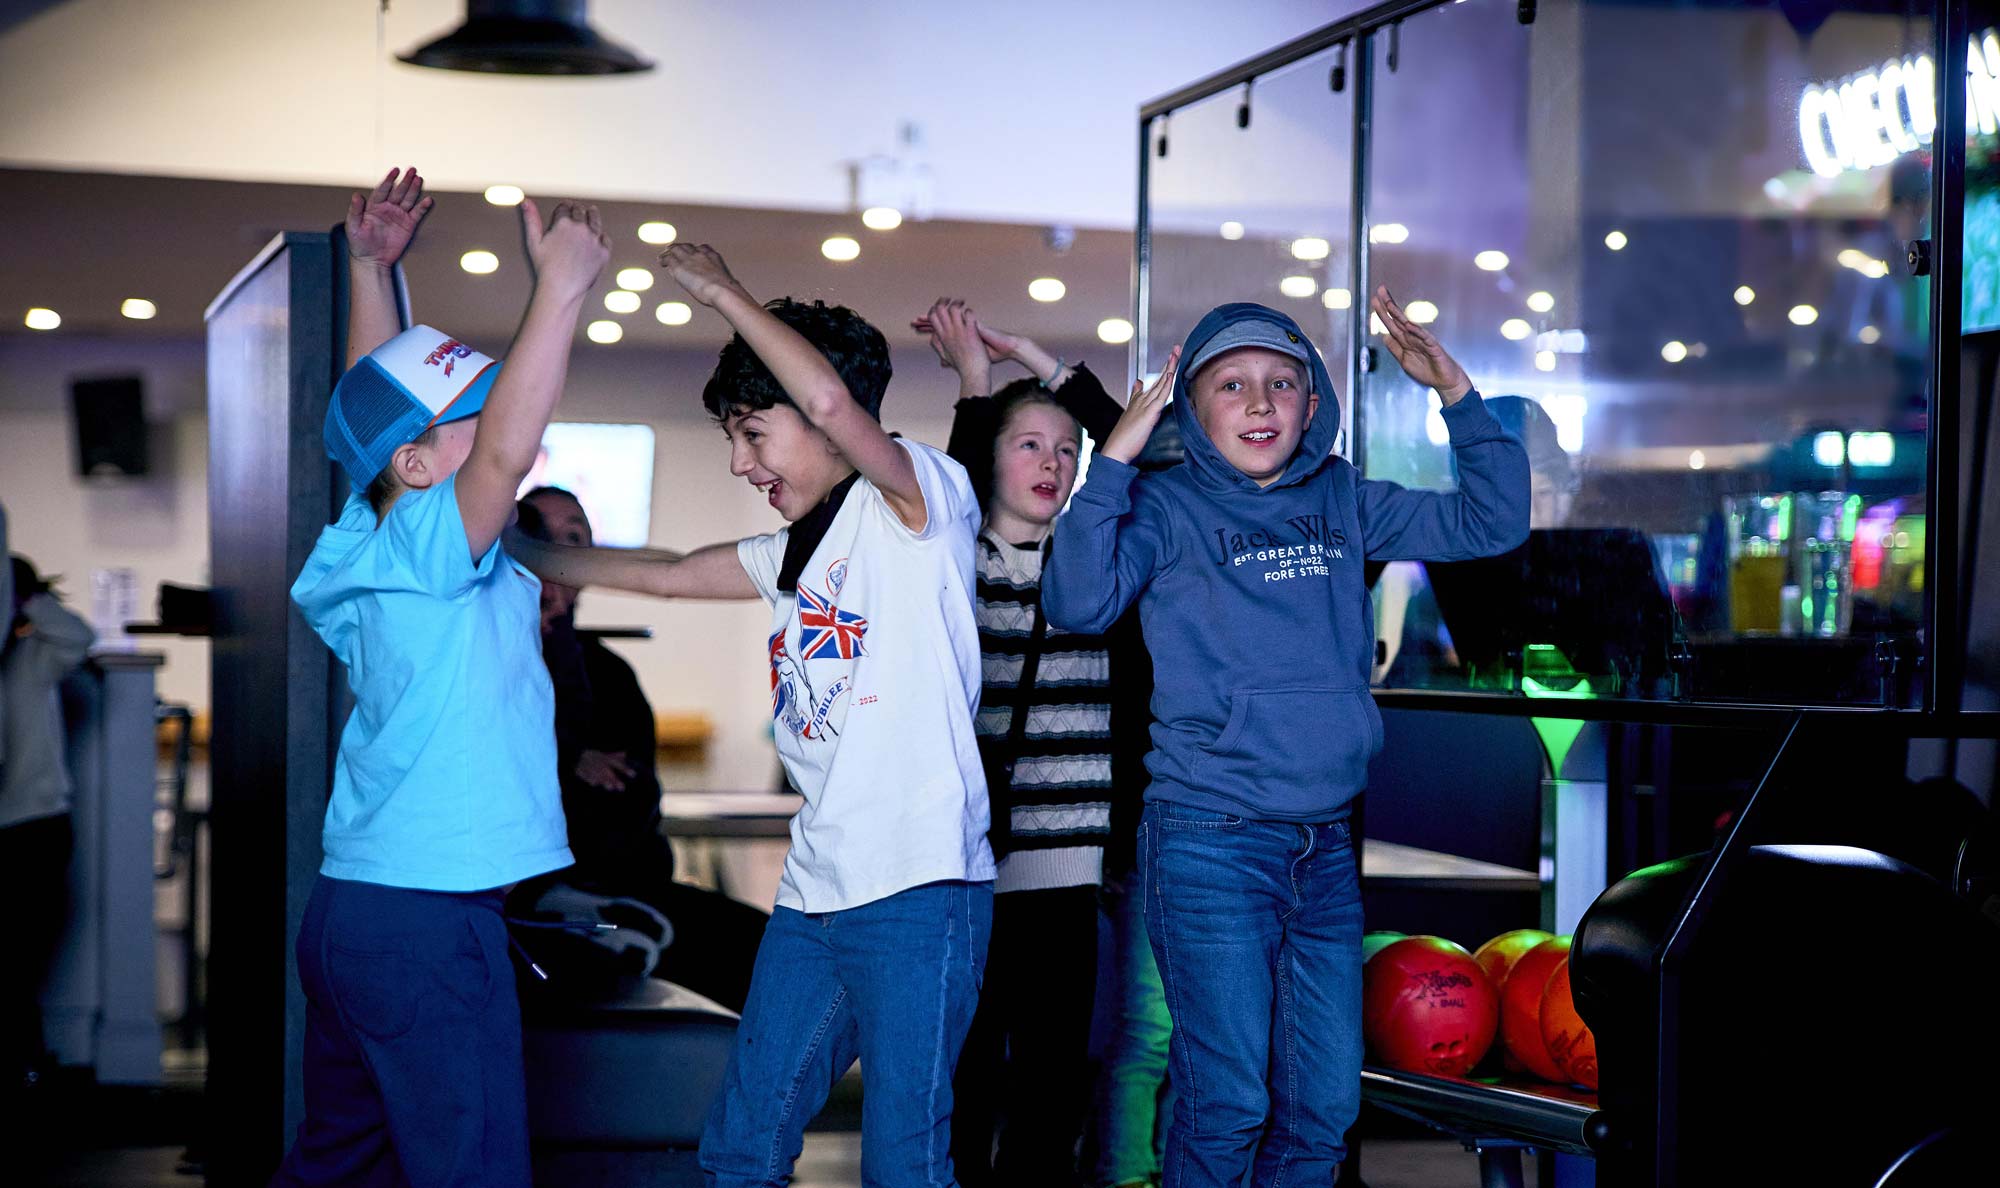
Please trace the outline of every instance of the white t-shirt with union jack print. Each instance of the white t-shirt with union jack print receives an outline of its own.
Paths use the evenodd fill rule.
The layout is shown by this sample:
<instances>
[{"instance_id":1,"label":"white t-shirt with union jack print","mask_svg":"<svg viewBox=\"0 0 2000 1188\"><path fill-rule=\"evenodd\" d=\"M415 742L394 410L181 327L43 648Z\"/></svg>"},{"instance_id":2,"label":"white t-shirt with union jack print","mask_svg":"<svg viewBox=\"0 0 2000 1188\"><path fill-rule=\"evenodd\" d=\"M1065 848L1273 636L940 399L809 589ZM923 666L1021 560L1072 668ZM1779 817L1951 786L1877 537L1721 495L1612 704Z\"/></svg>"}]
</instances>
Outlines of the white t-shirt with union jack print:
<instances>
[{"instance_id":1,"label":"white t-shirt with union jack print","mask_svg":"<svg viewBox=\"0 0 2000 1188\"><path fill-rule=\"evenodd\" d=\"M771 674L773 728L781 761L806 802L795 818L776 903L801 911L824 912L857 907L912 887L940 880L990 881L996 870L986 837L990 812L974 726L982 678L973 600L978 505L963 468L935 448L898 438L912 459L928 514L923 532L911 532L868 479L858 478L790 593L776 589L790 529L740 541L741 564L774 610L766 648Z\"/></svg>"}]
</instances>

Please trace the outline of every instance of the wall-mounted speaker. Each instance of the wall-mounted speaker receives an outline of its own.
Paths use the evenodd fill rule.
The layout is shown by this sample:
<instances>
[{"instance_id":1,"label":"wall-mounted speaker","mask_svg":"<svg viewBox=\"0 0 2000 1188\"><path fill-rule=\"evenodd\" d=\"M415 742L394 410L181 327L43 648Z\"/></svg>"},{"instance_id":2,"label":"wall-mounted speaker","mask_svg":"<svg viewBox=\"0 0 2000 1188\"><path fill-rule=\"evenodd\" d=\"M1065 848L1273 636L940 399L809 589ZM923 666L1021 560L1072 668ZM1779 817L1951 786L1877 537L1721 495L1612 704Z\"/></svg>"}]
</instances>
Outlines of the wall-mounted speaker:
<instances>
[{"instance_id":1,"label":"wall-mounted speaker","mask_svg":"<svg viewBox=\"0 0 2000 1188\"><path fill-rule=\"evenodd\" d=\"M71 397L78 474L88 477L133 477L148 474L148 435L143 406L143 382L138 376L72 380Z\"/></svg>"}]
</instances>

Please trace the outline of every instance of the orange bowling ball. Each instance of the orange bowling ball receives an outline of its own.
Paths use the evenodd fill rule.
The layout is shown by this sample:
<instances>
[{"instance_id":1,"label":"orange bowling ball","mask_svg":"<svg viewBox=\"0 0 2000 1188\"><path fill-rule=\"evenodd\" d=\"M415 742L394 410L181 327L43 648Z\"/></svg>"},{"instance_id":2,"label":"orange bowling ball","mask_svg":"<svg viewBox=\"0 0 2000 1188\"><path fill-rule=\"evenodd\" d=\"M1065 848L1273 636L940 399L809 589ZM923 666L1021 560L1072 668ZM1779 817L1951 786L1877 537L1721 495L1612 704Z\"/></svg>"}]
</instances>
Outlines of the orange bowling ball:
<instances>
[{"instance_id":1,"label":"orange bowling ball","mask_svg":"<svg viewBox=\"0 0 2000 1188\"><path fill-rule=\"evenodd\" d=\"M1515 963L1527 953L1542 943L1554 939L1553 934L1539 929L1517 929L1497 935L1474 951L1474 958L1487 974L1490 982L1496 987L1503 987Z\"/></svg>"},{"instance_id":2,"label":"orange bowling ball","mask_svg":"<svg viewBox=\"0 0 2000 1188\"><path fill-rule=\"evenodd\" d=\"M1501 989L1500 1033L1507 1052L1529 1072L1543 1079L1560 1083L1569 1079L1551 1057L1542 1037L1541 1016L1543 993L1556 966L1566 961L1571 943L1571 937L1561 936L1544 942L1521 957L1514 965Z\"/></svg>"},{"instance_id":3,"label":"orange bowling ball","mask_svg":"<svg viewBox=\"0 0 2000 1188\"><path fill-rule=\"evenodd\" d=\"M1492 985L1498 990L1504 987L1514 965L1525 954L1542 943L1552 939L1554 934L1538 929L1516 929L1497 935L1475 950L1474 958L1486 973ZM1502 1064L1506 1071L1515 1073L1526 1072L1528 1068L1503 1044L1499 1046Z\"/></svg>"},{"instance_id":4,"label":"orange bowling ball","mask_svg":"<svg viewBox=\"0 0 2000 1188\"><path fill-rule=\"evenodd\" d=\"M1597 1057L1594 1036L1575 1010L1572 996L1569 960L1565 958L1551 975L1543 992L1540 1023L1543 1040L1549 1055L1568 1081L1595 1090L1599 1084Z\"/></svg>"},{"instance_id":5,"label":"orange bowling ball","mask_svg":"<svg viewBox=\"0 0 2000 1188\"><path fill-rule=\"evenodd\" d=\"M1369 1048L1378 1062L1400 1070L1442 1076L1464 1077L1483 1057L1493 1041L1498 1023L1498 996L1476 961L1459 945L1435 936L1413 936L1394 942L1378 952L1364 967L1364 1031Z\"/></svg>"}]
</instances>

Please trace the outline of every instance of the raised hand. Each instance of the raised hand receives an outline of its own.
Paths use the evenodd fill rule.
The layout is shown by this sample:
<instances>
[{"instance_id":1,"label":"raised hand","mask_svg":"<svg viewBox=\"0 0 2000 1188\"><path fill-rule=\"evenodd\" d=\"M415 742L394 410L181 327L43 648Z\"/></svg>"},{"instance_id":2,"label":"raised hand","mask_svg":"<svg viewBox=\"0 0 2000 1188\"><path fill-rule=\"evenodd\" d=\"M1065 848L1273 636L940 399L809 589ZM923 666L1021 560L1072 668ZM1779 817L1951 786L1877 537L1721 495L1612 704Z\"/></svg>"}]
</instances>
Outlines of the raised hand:
<instances>
[{"instance_id":1,"label":"raised hand","mask_svg":"<svg viewBox=\"0 0 2000 1188\"><path fill-rule=\"evenodd\" d=\"M1449 354L1435 337L1422 326L1410 320L1385 286L1378 286L1370 302L1371 308L1384 327L1387 345L1399 364L1413 381L1437 390L1444 405L1452 405L1470 390L1471 384L1466 372Z\"/></svg>"},{"instance_id":2,"label":"raised hand","mask_svg":"<svg viewBox=\"0 0 2000 1188\"><path fill-rule=\"evenodd\" d=\"M595 283L611 256L611 241L602 228L601 216L596 205L570 201L557 203L545 229L538 206L532 199L524 199L520 205L526 251L539 288L546 287L560 297L580 299Z\"/></svg>"},{"instance_id":3,"label":"raised hand","mask_svg":"<svg viewBox=\"0 0 2000 1188\"><path fill-rule=\"evenodd\" d=\"M1162 372L1149 387L1135 380L1132 393L1124 412L1099 451L1102 455L1129 464L1144 450L1174 389L1182 347L1177 345L1172 350Z\"/></svg>"},{"instance_id":4,"label":"raised hand","mask_svg":"<svg viewBox=\"0 0 2000 1188\"><path fill-rule=\"evenodd\" d=\"M1022 346L1028 342L1024 337L1010 332L1002 331L981 323L978 328L980 336L987 349L989 359L994 362L1019 357Z\"/></svg>"},{"instance_id":5,"label":"raised hand","mask_svg":"<svg viewBox=\"0 0 2000 1188\"><path fill-rule=\"evenodd\" d=\"M408 171L392 169L370 194L353 193L345 220L347 248L352 260L385 269L395 266L411 243L422 220L434 204L434 200L423 195L423 179L412 166Z\"/></svg>"},{"instance_id":6,"label":"raised hand","mask_svg":"<svg viewBox=\"0 0 2000 1188\"><path fill-rule=\"evenodd\" d=\"M748 297L747 291L731 273L721 255L708 244L683 243L672 244L660 254L659 265L678 284L700 303L712 307L726 293L733 291Z\"/></svg>"}]
</instances>

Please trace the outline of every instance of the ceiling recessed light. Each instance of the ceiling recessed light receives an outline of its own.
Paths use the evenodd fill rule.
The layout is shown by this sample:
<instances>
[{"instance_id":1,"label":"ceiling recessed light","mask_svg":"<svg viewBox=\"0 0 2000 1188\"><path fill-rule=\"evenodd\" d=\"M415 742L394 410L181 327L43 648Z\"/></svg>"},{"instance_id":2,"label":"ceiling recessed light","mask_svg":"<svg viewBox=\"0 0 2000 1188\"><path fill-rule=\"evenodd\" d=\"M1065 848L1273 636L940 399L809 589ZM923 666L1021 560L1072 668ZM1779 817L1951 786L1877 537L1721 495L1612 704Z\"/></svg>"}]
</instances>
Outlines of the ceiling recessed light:
<instances>
[{"instance_id":1,"label":"ceiling recessed light","mask_svg":"<svg viewBox=\"0 0 2000 1188\"><path fill-rule=\"evenodd\" d=\"M1369 239L1371 243L1392 245L1407 242L1410 233L1405 225L1398 223L1385 223L1372 226L1369 231Z\"/></svg>"},{"instance_id":2,"label":"ceiling recessed light","mask_svg":"<svg viewBox=\"0 0 2000 1188\"><path fill-rule=\"evenodd\" d=\"M1429 324L1435 322L1439 316L1439 309L1435 304L1425 300L1418 300L1410 303L1405 310L1409 320L1417 324Z\"/></svg>"},{"instance_id":3,"label":"ceiling recessed light","mask_svg":"<svg viewBox=\"0 0 2000 1188\"><path fill-rule=\"evenodd\" d=\"M618 322L607 320L598 320L590 323L586 329L586 335L591 341L602 344L611 344L620 341L623 335L623 328Z\"/></svg>"},{"instance_id":4,"label":"ceiling recessed light","mask_svg":"<svg viewBox=\"0 0 2000 1188\"><path fill-rule=\"evenodd\" d=\"M675 301L661 303L656 309L655 318L664 325L676 326L688 323L691 319L691 307L686 303Z\"/></svg>"},{"instance_id":5,"label":"ceiling recessed light","mask_svg":"<svg viewBox=\"0 0 2000 1188\"><path fill-rule=\"evenodd\" d=\"M1623 231L1613 230L1607 234L1604 241L1607 248L1613 251L1621 251L1628 245L1629 239Z\"/></svg>"},{"instance_id":6,"label":"ceiling recessed light","mask_svg":"<svg viewBox=\"0 0 2000 1188\"><path fill-rule=\"evenodd\" d=\"M499 263L498 257L492 251L480 250L473 250L464 253L460 258L460 266L465 272L476 275L484 275L492 273L497 270Z\"/></svg>"},{"instance_id":7,"label":"ceiling recessed light","mask_svg":"<svg viewBox=\"0 0 2000 1188\"><path fill-rule=\"evenodd\" d=\"M1322 301L1326 308L1336 310L1343 310L1351 307L1351 293L1345 288L1331 287L1322 291Z\"/></svg>"},{"instance_id":8,"label":"ceiling recessed light","mask_svg":"<svg viewBox=\"0 0 2000 1188\"><path fill-rule=\"evenodd\" d=\"M61 316L51 309L36 307L26 311L24 322L27 328L44 331L57 329L61 324Z\"/></svg>"},{"instance_id":9,"label":"ceiling recessed light","mask_svg":"<svg viewBox=\"0 0 2000 1188\"><path fill-rule=\"evenodd\" d=\"M640 224L637 233L642 242L654 245L665 245L673 243L677 237L677 230L673 224L660 221L651 221Z\"/></svg>"},{"instance_id":10,"label":"ceiling recessed light","mask_svg":"<svg viewBox=\"0 0 2000 1188\"><path fill-rule=\"evenodd\" d=\"M882 231L893 230L900 226L903 220L902 214L894 207L870 207L863 211L861 216L863 224L871 230Z\"/></svg>"},{"instance_id":11,"label":"ceiling recessed light","mask_svg":"<svg viewBox=\"0 0 2000 1188\"><path fill-rule=\"evenodd\" d=\"M1509 264L1509 258L1505 253L1495 250L1486 250L1478 253L1474 259L1475 266L1484 271L1497 272L1504 270Z\"/></svg>"},{"instance_id":12,"label":"ceiling recessed light","mask_svg":"<svg viewBox=\"0 0 2000 1188\"><path fill-rule=\"evenodd\" d=\"M1789 320L1796 325L1805 326L1813 324L1817 319L1819 315L1815 307L1806 304L1802 304L1792 308L1788 314Z\"/></svg>"},{"instance_id":13,"label":"ceiling recessed light","mask_svg":"<svg viewBox=\"0 0 2000 1188\"><path fill-rule=\"evenodd\" d=\"M1500 331L1505 338L1514 341L1520 341L1526 339L1532 332L1532 327L1524 319L1512 318L1503 322Z\"/></svg>"},{"instance_id":14,"label":"ceiling recessed light","mask_svg":"<svg viewBox=\"0 0 2000 1188\"><path fill-rule=\"evenodd\" d=\"M485 200L493 205L507 207L516 206L524 200L524 191L518 186L503 184L488 186L484 193Z\"/></svg>"},{"instance_id":15,"label":"ceiling recessed light","mask_svg":"<svg viewBox=\"0 0 2000 1188\"><path fill-rule=\"evenodd\" d=\"M615 279L620 288L637 292L645 291L653 285L654 281L652 272L648 268L632 267L619 270Z\"/></svg>"},{"instance_id":16,"label":"ceiling recessed light","mask_svg":"<svg viewBox=\"0 0 2000 1188\"><path fill-rule=\"evenodd\" d=\"M1132 323L1122 318L1114 318L1103 319L1098 325L1097 333L1100 340L1108 344L1117 345L1129 342L1134 335L1134 327Z\"/></svg>"},{"instance_id":17,"label":"ceiling recessed light","mask_svg":"<svg viewBox=\"0 0 2000 1188\"><path fill-rule=\"evenodd\" d=\"M1313 296L1318 288L1316 280L1310 276L1295 275L1283 277L1279 283L1280 290L1285 296L1295 298L1307 298Z\"/></svg>"},{"instance_id":18,"label":"ceiling recessed light","mask_svg":"<svg viewBox=\"0 0 2000 1188\"><path fill-rule=\"evenodd\" d=\"M637 311L642 303L638 293L620 289L605 293L603 304L608 311L619 314L629 314Z\"/></svg>"},{"instance_id":19,"label":"ceiling recessed light","mask_svg":"<svg viewBox=\"0 0 2000 1188\"><path fill-rule=\"evenodd\" d=\"M826 239L821 246L822 255L829 260L839 262L849 262L859 257L860 245L853 238L845 236L834 236Z\"/></svg>"},{"instance_id":20,"label":"ceiling recessed light","mask_svg":"<svg viewBox=\"0 0 2000 1188\"><path fill-rule=\"evenodd\" d=\"M1544 372L1553 372L1557 365L1557 356L1555 352L1550 350L1543 350L1536 353L1534 361L1537 369Z\"/></svg>"},{"instance_id":21,"label":"ceiling recessed light","mask_svg":"<svg viewBox=\"0 0 2000 1188\"><path fill-rule=\"evenodd\" d=\"M1734 292L1734 300L1741 306L1747 306L1753 303L1756 298L1756 293L1751 287L1744 285L1737 288Z\"/></svg>"},{"instance_id":22,"label":"ceiling recessed light","mask_svg":"<svg viewBox=\"0 0 2000 1188\"><path fill-rule=\"evenodd\" d=\"M1066 294L1066 286L1061 280L1051 277L1043 277L1032 280L1028 286L1028 294L1037 302L1049 303L1061 300Z\"/></svg>"},{"instance_id":23,"label":"ceiling recessed light","mask_svg":"<svg viewBox=\"0 0 2000 1188\"><path fill-rule=\"evenodd\" d=\"M1237 221L1231 220L1220 224L1219 233L1223 239L1233 241L1243 239L1245 232L1244 225Z\"/></svg>"},{"instance_id":24,"label":"ceiling recessed light","mask_svg":"<svg viewBox=\"0 0 2000 1188\"><path fill-rule=\"evenodd\" d=\"M1537 291L1530 294L1526 300L1526 304L1533 312L1546 313L1551 311L1555 303L1553 295L1545 291Z\"/></svg>"},{"instance_id":25,"label":"ceiling recessed light","mask_svg":"<svg viewBox=\"0 0 2000 1188\"><path fill-rule=\"evenodd\" d=\"M1688 465L1689 469L1698 471L1704 469L1707 463L1705 452L1699 449L1690 452L1688 459Z\"/></svg>"},{"instance_id":26,"label":"ceiling recessed light","mask_svg":"<svg viewBox=\"0 0 2000 1188\"><path fill-rule=\"evenodd\" d=\"M157 307L152 301L140 298L126 298L121 305L121 314L128 319L139 320L149 320L157 315Z\"/></svg>"},{"instance_id":27,"label":"ceiling recessed light","mask_svg":"<svg viewBox=\"0 0 2000 1188\"><path fill-rule=\"evenodd\" d=\"M1292 256L1303 261L1316 261L1325 259L1329 255L1330 245L1326 239L1315 237L1304 237L1293 241L1291 247Z\"/></svg>"},{"instance_id":28,"label":"ceiling recessed light","mask_svg":"<svg viewBox=\"0 0 2000 1188\"><path fill-rule=\"evenodd\" d=\"M1881 333L1879 329L1872 325L1863 325L1857 333L1857 337L1860 342L1867 345L1874 345L1880 341Z\"/></svg>"},{"instance_id":29,"label":"ceiling recessed light","mask_svg":"<svg viewBox=\"0 0 2000 1188\"><path fill-rule=\"evenodd\" d=\"M1661 349L1661 356L1667 363L1678 363L1685 360L1689 354L1689 348L1682 342L1676 340L1667 342Z\"/></svg>"}]
</instances>

